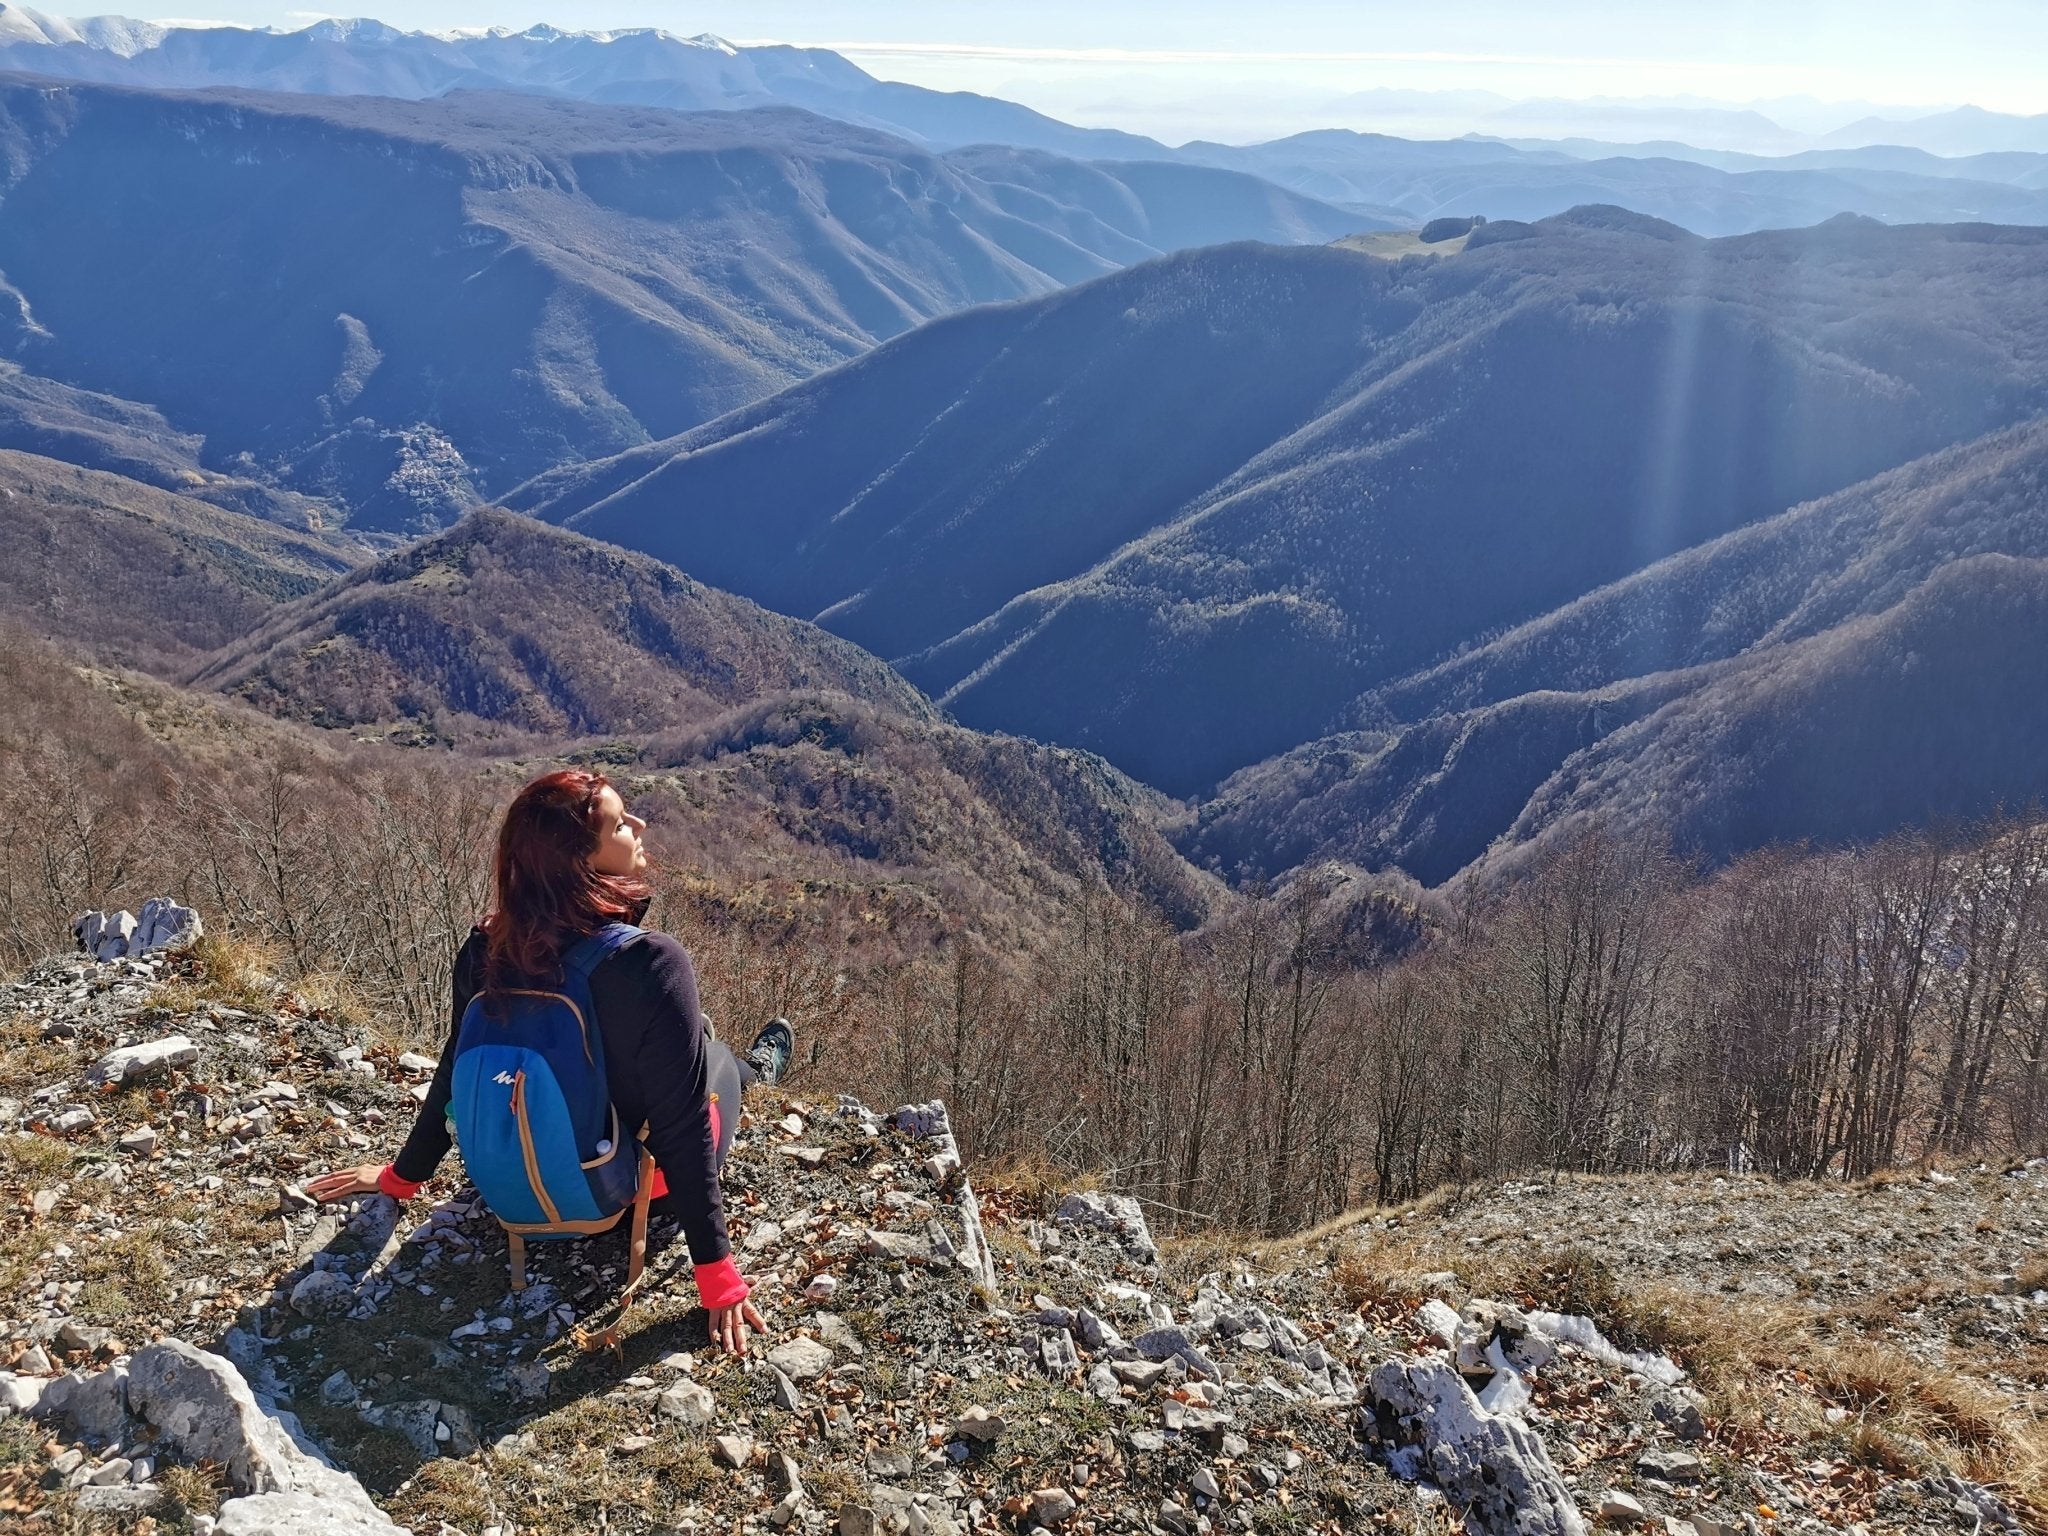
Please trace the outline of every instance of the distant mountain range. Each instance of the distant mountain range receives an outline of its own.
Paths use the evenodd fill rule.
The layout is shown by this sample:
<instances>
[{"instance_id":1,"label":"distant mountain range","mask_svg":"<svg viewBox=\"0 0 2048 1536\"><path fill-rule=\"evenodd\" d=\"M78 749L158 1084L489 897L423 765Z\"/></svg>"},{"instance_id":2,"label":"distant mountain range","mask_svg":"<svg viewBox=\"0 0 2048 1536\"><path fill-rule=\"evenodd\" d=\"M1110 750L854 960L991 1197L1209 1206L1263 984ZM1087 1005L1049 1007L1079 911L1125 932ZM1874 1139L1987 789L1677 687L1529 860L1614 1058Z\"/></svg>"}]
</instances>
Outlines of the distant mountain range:
<instances>
[{"instance_id":1,"label":"distant mountain range","mask_svg":"<svg viewBox=\"0 0 2048 1536\"><path fill-rule=\"evenodd\" d=\"M403 31L372 20L323 20L297 31L179 27L107 17L73 23L0 2L0 68L103 83L188 89L210 87L417 99L476 89L693 110L791 106L944 150L991 143L1088 160L1177 162L1235 168L1368 216L1421 222L1448 214L1536 220L1588 202L1613 202L1710 236L1810 224L1846 211L1893 222L1983 221L2048 224L2048 121L1965 108L1908 120L1875 117L1824 135L1789 132L1755 111L1682 103L1508 101L1468 92L1466 105L1489 137L1420 141L1330 129L1242 148L1197 142L1175 148L1136 134L1073 126L1010 101L877 80L831 50L735 46L713 36L681 37L651 28L576 33L547 26L438 34ZM1385 96L1416 108L1430 93L1367 93L1331 108L1378 116ZM1509 141L1559 134L1579 140L1567 148ZM1970 156L1968 168L1925 164L1944 156ZM1885 145L1919 149L1921 160L1907 164ZM1792 158L1725 153L1728 143Z\"/></svg>"},{"instance_id":2,"label":"distant mountain range","mask_svg":"<svg viewBox=\"0 0 2048 1536\"><path fill-rule=\"evenodd\" d=\"M1619 210L1586 209L1537 225L1486 224L1455 258L1393 264L1342 250L1219 249L1159 261L1037 301L950 318L676 441L538 479L509 503L663 558L886 654L966 723L1082 745L1172 793L1207 796L1220 779L1357 719L1383 733L1473 707L1460 695L1409 697L1434 666L1672 557L1961 442L2048 413L2048 230L1897 228L1844 219L1813 230L1707 242ZM1477 857L1588 735L1581 708L1549 745L1516 747L1534 778L1504 813L1436 821L1441 853L1393 852L1439 879ZM1364 789L1275 848L1379 857ZM1254 822L1258 783L1238 778L1196 849L1227 864L1261 864L1261 838L1225 830ZM1625 724L1683 691L1653 677L1606 719ZM1411 750L1436 773L1457 736L1431 725ZM1721 800L1697 822L1755 829ZM1641 620L1623 617L1609 644L1631 652ZM1304 794L1292 777L1262 826ZM1985 551L2028 553L2006 538Z\"/></svg>"},{"instance_id":3,"label":"distant mountain range","mask_svg":"<svg viewBox=\"0 0 2048 1536\"><path fill-rule=\"evenodd\" d=\"M362 528L429 529L541 470L672 434L850 357L926 319L981 302L1032 296L1185 245L1244 238L1321 243L1377 222L1224 169L1067 161L1038 151L984 149L945 159L893 137L787 108L696 114L511 95L461 95L440 101L145 91L0 78L0 348L21 371L0 374L0 445L61 454L177 488L185 464L334 501Z\"/></svg>"},{"instance_id":4,"label":"distant mountain range","mask_svg":"<svg viewBox=\"0 0 2048 1536\"><path fill-rule=\"evenodd\" d=\"M228 87L295 93L424 99L462 90L509 90L590 101L692 110L793 106L937 147L993 142L1096 158L1153 158L1164 147L1143 136L1073 127L1013 103L969 93L948 93L877 80L832 51L778 46L740 48L712 36L682 37L654 28L576 32L543 25L441 34L404 31L368 19L327 19L290 32L227 27L185 27L107 17L70 22L12 4L0 4L0 67L82 81L177 89Z\"/></svg>"}]
</instances>

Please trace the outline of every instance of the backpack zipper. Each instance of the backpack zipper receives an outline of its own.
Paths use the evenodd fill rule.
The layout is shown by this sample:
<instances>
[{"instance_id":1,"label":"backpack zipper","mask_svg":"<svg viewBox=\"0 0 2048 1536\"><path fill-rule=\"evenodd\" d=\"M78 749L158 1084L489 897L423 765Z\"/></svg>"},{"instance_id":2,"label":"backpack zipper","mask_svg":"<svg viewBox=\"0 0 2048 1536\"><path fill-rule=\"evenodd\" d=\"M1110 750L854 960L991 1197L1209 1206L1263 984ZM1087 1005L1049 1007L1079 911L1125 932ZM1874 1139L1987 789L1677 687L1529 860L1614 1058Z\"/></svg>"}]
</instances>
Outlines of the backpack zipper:
<instances>
[{"instance_id":1,"label":"backpack zipper","mask_svg":"<svg viewBox=\"0 0 2048 1536\"><path fill-rule=\"evenodd\" d=\"M528 1118L524 1093L525 1073L522 1068L515 1076L512 1097L512 1109L515 1117L525 1168L531 1189L548 1222L557 1225L561 1220L558 1209L545 1189L540 1173L537 1156Z\"/></svg>"}]
</instances>

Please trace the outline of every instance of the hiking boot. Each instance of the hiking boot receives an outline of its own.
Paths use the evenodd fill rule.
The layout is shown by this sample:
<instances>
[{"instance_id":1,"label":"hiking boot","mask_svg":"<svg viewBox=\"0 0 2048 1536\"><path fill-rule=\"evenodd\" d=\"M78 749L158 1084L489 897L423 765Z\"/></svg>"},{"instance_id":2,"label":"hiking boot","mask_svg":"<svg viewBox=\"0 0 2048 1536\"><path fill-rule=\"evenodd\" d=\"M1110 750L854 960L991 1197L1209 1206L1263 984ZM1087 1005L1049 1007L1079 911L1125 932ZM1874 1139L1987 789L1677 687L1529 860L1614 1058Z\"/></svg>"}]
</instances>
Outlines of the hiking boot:
<instances>
[{"instance_id":1,"label":"hiking boot","mask_svg":"<svg viewBox=\"0 0 2048 1536\"><path fill-rule=\"evenodd\" d=\"M770 1020L760 1031L745 1055L745 1060L763 1084L775 1086L787 1069L794 1050L794 1029L787 1020L779 1017Z\"/></svg>"}]
</instances>

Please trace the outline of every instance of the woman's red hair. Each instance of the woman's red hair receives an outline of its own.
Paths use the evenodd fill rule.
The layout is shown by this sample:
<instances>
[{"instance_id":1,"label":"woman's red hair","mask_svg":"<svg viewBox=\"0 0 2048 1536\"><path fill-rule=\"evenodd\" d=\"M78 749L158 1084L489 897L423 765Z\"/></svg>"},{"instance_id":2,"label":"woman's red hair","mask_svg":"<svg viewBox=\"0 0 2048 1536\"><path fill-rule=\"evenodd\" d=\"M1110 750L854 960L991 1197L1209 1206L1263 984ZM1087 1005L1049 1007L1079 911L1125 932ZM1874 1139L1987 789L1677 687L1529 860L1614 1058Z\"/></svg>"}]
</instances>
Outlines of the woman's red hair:
<instances>
[{"instance_id":1,"label":"woman's red hair","mask_svg":"<svg viewBox=\"0 0 2048 1536\"><path fill-rule=\"evenodd\" d=\"M495 988L556 975L562 954L583 937L612 921L637 922L647 908L651 889L641 877L599 874L590 864L604 832L596 823L599 794L610 785L605 775L566 768L542 776L527 784L509 805L500 828L494 863L494 909L483 923L487 937L486 986Z\"/></svg>"}]
</instances>

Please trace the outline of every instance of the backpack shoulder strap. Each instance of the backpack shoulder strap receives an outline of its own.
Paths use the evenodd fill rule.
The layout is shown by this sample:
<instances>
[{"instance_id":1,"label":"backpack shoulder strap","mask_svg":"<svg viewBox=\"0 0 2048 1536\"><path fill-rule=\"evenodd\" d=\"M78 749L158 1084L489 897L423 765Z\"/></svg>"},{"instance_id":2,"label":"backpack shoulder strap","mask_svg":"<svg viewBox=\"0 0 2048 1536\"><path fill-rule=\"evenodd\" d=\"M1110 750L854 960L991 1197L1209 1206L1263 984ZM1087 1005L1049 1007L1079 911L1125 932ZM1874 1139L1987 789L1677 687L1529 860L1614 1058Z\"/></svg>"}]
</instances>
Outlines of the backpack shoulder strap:
<instances>
[{"instance_id":1,"label":"backpack shoulder strap","mask_svg":"<svg viewBox=\"0 0 2048 1536\"><path fill-rule=\"evenodd\" d=\"M629 924L615 922L608 924L583 938L563 955L562 962L565 971L574 972L587 982L590 973L606 958L641 938L645 930Z\"/></svg>"}]
</instances>

